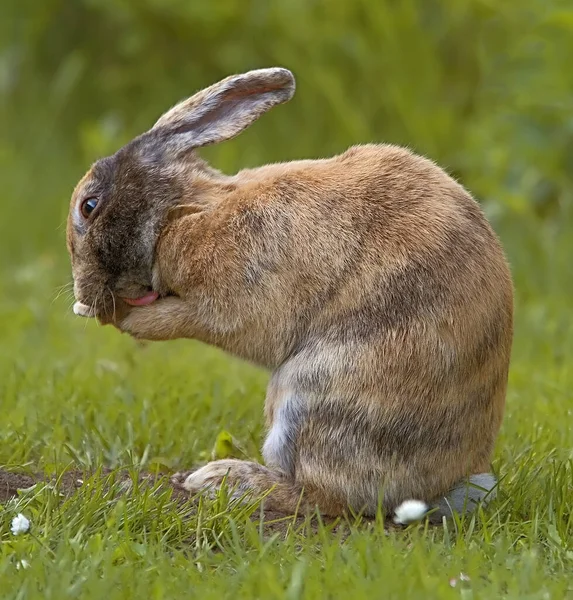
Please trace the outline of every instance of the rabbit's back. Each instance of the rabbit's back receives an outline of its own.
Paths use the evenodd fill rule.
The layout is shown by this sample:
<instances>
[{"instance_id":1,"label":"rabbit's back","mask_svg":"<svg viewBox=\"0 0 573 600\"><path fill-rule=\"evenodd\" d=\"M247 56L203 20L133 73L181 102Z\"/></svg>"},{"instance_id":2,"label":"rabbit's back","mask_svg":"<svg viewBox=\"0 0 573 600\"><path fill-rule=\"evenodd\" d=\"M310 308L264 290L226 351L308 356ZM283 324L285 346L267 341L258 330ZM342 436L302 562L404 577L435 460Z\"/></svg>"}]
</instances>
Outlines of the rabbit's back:
<instances>
[{"instance_id":1,"label":"rabbit's back","mask_svg":"<svg viewBox=\"0 0 573 600\"><path fill-rule=\"evenodd\" d=\"M308 338L337 338L366 342L418 331L440 331L456 345L477 345L483 331L506 326L511 319L512 288L508 269L499 242L477 204L466 191L435 164L404 149L387 145L359 145L332 159L275 164L241 172L225 180L216 210L179 219L168 226L160 240L158 256L166 287L196 303L205 303L204 313L212 318L209 341L273 369Z\"/></svg>"},{"instance_id":2,"label":"rabbit's back","mask_svg":"<svg viewBox=\"0 0 573 600\"><path fill-rule=\"evenodd\" d=\"M272 165L239 173L235 178L242 183L229 208L234 247L243 249L247 265L245 278L249 286L264 285L266 294L276 293L276 304L289 297L289 308L313 317L317 326L352 329L357 337L376 335L377 331L412 325L439 325L459 318L467 311L473 322L495 320L497 312L511 312L512 288L508 266L497 238L478 205L465 189L432 162L405 149L388 145L356 146L332 159Z\"/></svg>"}]
</instances>

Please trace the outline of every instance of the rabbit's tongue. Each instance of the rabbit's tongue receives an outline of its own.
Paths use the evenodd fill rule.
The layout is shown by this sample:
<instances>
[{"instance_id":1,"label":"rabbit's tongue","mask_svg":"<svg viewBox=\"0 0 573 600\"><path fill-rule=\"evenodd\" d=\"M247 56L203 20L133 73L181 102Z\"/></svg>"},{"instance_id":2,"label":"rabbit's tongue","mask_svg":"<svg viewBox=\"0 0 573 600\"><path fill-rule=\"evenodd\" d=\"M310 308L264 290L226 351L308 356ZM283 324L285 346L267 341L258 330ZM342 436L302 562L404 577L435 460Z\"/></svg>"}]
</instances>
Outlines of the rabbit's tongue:
<instances>
[{"instance_id":1,"label":"rabbit's tongue","mask_svg":"<svg viewBox=\"0 0 573 600\"><path fill-rule=\"evenodd\" d=\"M149 292L149 293L141 297L133 299L134 298L123 298L124 302L132 306L143 306L148 305L154 302L158 298L159 294L156 292Z\"/></svg>"}]
</instances>

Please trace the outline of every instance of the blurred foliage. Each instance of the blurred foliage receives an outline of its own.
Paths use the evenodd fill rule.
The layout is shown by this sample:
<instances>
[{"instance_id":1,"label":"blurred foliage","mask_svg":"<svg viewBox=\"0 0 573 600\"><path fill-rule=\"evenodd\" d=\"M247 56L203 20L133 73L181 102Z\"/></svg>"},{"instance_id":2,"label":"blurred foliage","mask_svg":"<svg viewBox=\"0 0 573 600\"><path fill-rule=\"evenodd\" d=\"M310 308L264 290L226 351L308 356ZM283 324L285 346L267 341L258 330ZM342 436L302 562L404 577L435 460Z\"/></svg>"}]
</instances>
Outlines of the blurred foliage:
<instances>
[{"instance_id":1,"label":"blurred foliage","mask_svg":"<svg viewBox=\"0 0 573 600\"><path fill-rule=\"evenodd\" d=\"M573 54L573 7L570 0L280 0L42 0L3 0L0 24L0 173L4 190L2 238L14 254L63 241L62 224L71 187L95 158L112 152L131 137L149 127L162 112L184 96L231 73L278 64L292 69L298 80L298 93L290 104L277 109L236 140L206 150L206 155L219 167L230 171L268 161L329 155L359 142L385 141L403 144L431 157L460 179L485 205L491 217L500 221L520 218L559 221L573 198L573 70L568 62ZM23 230L34 232L23 242Z\"/></svg>"},{"instance_id":2,"label":"blurred foliage","mask_svg":"<svg viewBox=\"0 0 573 600\"><path fill-rule=\"evenodd\" d=\"M183 341L136 350L127 337L71 315L72 293L56 287L70 279L64 227L70 193L91 162L148 128L173 103L229 74L274 64L291 68L298 81L298 93L236 139L203 151L216 166L229 172L270 161L331 155L359 142L385 141L406 145L432 158L465 184L484 205L508 252L516 286L516 331L505 419L494 466L503 476L497 509L454 529L413 531L402 538L370 530L352 533L347 540L321 532L319 538L291 535L274 546L217 502L190 516L180 503L168 505L166 497L146 494L113 504L97 484L63 502L55 502L49 489L29 491L17 502L32 519L34 536L13 541L6 517L0 524L0 586L19 598L114 597L178 597L197 589L202 598L245 597L379 597L382 588L388 597L564 598L571 593L572 461L573 322L571 318L573 235L573 3L563 0L0 0L0 406L0 463L56 470L70 459L76 467L145 463L150 470L167 471L214 457L257 455L264 428L260 405L268 375L198 343ZM448 581L463 569L472 579L454 590ZM31 566L26 575L11 563L26 552ZM199 540L188 547L189 531Z\"/></svg>"}]
</instances>

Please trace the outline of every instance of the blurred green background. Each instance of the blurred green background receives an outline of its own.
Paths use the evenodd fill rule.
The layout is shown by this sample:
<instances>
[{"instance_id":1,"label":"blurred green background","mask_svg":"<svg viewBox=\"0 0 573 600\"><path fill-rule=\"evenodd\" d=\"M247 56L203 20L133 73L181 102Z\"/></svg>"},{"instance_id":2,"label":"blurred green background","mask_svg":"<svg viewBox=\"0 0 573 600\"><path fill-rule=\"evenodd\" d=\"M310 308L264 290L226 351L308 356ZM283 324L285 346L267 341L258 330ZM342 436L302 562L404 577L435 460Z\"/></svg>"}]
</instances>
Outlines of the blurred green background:
<instances>
[{"instance_id":1,"label":"blurred green background","mask_svg":"<svg viewBox=\"0 0 573 600\"><path fill-rule=\"evenodd\" d=\"M65 263L62 224L73 185L96 158L113 152L131 137L149 127L160 114L178 100L228 74L264 66L283 65L294 71L299 87L293 102L271 113L240 138L204 152L217 166L228 171L269 161L330 155L359 142L384 141L404 144L433 158L459 179L482 201L502 236L518 273L522 295L545 286L563 264L557 255L550 269L535 269L521 246L526 237L533 253L548 228L553 238L570 221L573 187L573 11L569 0L537 0L498 2L491 0L277 0L218 0L212 3L181 0L3 0L0 23L0 173L2 186L1 261L8 268L47 252L58 265Z\"/></svg>"},{"instance_id":2,"label":"blurred green background","mask_svg":"<svg viewBox=\"0 0 573 600\"><path fill-rule=\"evenodd\" d=\"M91 487L66 501L36 489L0 512L0 587L19 598L77 597L106 598L176 598L198 589L204 598L286 598L353 597L432 598L570 598L573 561L573 321L571 313L573 290L573 5L565 0L0 0L0 469L57 471L65 467L121 466L187 468L220 454L228 431L248 455L257 459L264 433L262 410L267 374L194 341L177 341L140 347L127 337L71 315L72 299L63 287L71 278L65 243L65 223L71 191L91 163L146 129L173 103L229 74L267 66L281 65L293 70L299 87L293 101L272 111L237 139L202 151L217 167L229 172L271 161L328 156L360 142L391 142L406 145L438 162L470 189L485 208L508 253L516 286L516 329L505 418L492 466L501 477L499 500L483 515L459 527L403 536L356 530L345 545L330 535L292 538L272 546L243 524L237 535L236 512L207 507L192 516L183 508L142 494L117 503ZM12 539L9 519L21 510L31 519L36 538ZM32 566L24 572L13 562L24 557ZM462 569L472 582L456 582Z\"/></svg>"},{"instance_id":3,"label":"blurred green background","mask_svg":"<svg viewBox=\"0 0 573 600\"><path fill-rule=\"evenodd\" d=\"M92 327L61 316L71 304L54 301L58 288L70 279L64 227L70 192L94 159L112 152L147 127L173 103L228 74L266 66L281 65L292 69L298 81L297 93L291 102L274 110L237 139L203 151L216 166L229 172L270 161L326 156L361 142L386 141L405 145L432 158L465 184L483 204L507 250L516 283L516 337L513 378L543 382L543 392L531 401L551 404L556 388L560 399L571 399L563 368L572 359L570 304L573 294L571 226L573 222L573 11L570 1L418 0L218 0L214 3L183 0L3 0L0 23L0 276L0 315L3 324L2 365L6 372L42 360L59 344L64 357L74 344L113 338L113 331L93 338Z\"/></svg>"},{"instance_id":4,"label":"blurred green background","mask_svg":"<svg viewBox=\"0 0 573 600\"><path fill-rule=\"evenodd\" d=\"M406 145L430 156L459 178L485 203L490 214L498 220L532 219L558 221L571 200L573 169L573 68L573 12L569 1L497 2L484 0L398 1L219 0L215 2L190 2L186 0L46 0L42 2L3 0L0 31L1 146L3 200L2 239L10 243L12 259L62 241L53 231L65 214L67 197L75 181L96 157L115 151L126 140L150 126L156 117L176 101L230 73L279 64L294 70L299 90L293 102L270 115L244 136L207 153L220 167L231 170L272 160L321 156L344 150L349 144L382 140Z\"/></svg>"}]
</instances>

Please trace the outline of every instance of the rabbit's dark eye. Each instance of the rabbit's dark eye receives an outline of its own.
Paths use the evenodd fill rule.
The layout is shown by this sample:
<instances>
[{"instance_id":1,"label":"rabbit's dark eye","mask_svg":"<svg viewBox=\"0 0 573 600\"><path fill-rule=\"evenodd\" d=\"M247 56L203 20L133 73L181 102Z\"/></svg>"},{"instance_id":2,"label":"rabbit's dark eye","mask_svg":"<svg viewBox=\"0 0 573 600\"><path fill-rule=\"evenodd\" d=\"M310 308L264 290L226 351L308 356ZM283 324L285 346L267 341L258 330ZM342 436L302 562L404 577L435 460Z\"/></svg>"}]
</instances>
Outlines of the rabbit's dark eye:
<instances>
[{"instance_id":1,"label":"rabbit's dark eye","mask_svg":"<svg viewBox=\"0 0 573 600\"><path fill-rule=\"evenodd\" d=\"M80 209L82 216L87 220L91 214L96 207L98 202L97 198L88 198L82 201Z\"/></svg>"}]
</instances>

